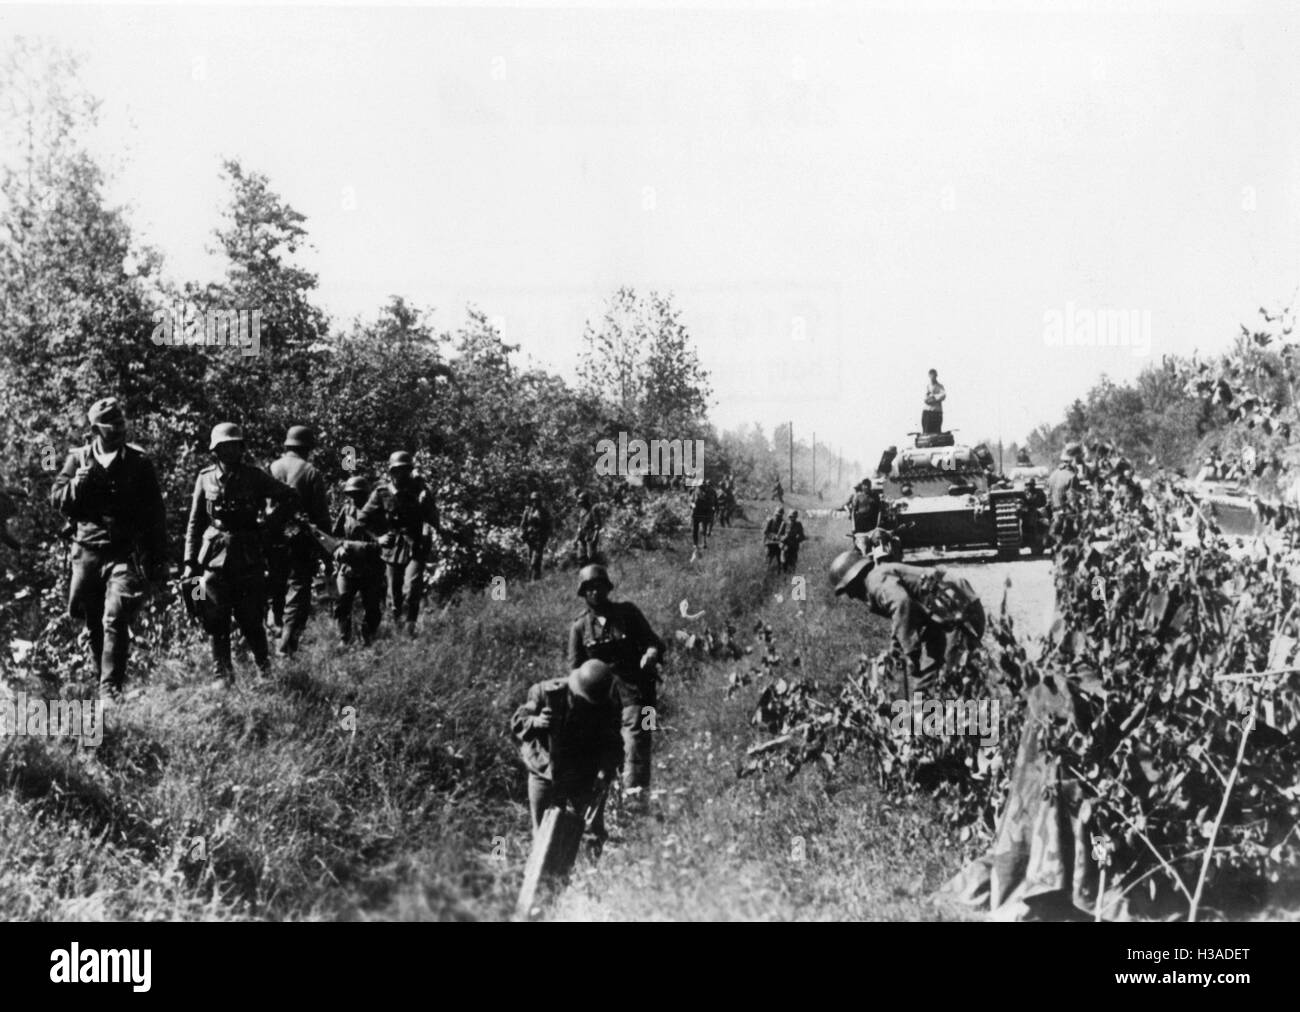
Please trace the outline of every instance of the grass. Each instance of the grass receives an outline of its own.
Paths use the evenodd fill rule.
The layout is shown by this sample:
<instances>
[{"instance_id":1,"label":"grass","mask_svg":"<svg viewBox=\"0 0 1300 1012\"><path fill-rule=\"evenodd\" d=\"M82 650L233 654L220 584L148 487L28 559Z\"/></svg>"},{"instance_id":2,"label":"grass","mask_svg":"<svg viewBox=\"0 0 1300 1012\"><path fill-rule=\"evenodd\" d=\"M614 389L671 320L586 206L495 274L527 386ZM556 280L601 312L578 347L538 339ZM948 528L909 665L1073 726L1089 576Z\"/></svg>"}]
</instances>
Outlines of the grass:
<instances>
[{"instance_id":1,"label":"grass","mask_svg":"<svg viewBox=\"0 0 1300 1012\"><path fill-rule=\"evenodd\" d=\"M300 654L264 683L245 667L237 690L207 685L207 656L200 648L160 660L137 654L142 664L156 662L140 693L110 714L102 747L83 750L58 739L10 739L0 744L0 917L32 919L500 919L510 916L530 843L523 771L506 728L529 683L563 673L568 625L580 610L572 572L551 572L536 584L508 584L505 602L474 594L424 616L419 640L386 633L371 650L337 648L323 615L313 621ZM595 865L584 864L550 914L559 919L922 919L945 915L926 898L972 851L944 837L928 804L889 805L862 770L843 767L830 787L812 770L794 779L737 777L738 760L760 734L748 725L759 687L725 698L726 677L739 663L677 654L664 674L651 816L633 825L612 817L621 837ZM788 578L765 578L758 526L716 530L712 550L692 564L689 545L612 559L616 594L638 602L664 639L731 621L745 644L757 620L771 624L785 661L831 685L855 668L859 653L880 649L886 629L858 604L832 599L823 582L830 559L846 545L838 523L812 519L800 567L807 594L798 594ZM678 612L682 600L705 616L691 623ZM749 504L748 516L761 517L765 504Z\"/></svg>"}]
</instances>

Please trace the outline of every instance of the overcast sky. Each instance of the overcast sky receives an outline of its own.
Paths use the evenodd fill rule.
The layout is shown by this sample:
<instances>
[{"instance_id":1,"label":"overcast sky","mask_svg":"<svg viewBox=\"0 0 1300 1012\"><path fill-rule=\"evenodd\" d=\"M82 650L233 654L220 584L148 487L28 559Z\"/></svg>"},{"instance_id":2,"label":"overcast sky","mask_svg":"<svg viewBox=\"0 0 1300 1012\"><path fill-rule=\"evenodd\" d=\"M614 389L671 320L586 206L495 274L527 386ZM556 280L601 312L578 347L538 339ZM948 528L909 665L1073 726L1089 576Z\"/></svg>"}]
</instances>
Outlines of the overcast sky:
<instances>
[{"instance_id":1,"label":"overcast sky","mask_svg":"<svg viewBox=\"0 0 1300 1012\"><path fill-rule=\"evenodd\" d=\"M526 356L571 377L584 323L618 285L673 291L714 379L719 424L785 421L865 461L918 425L926 369L937 368L950 393L946 421L966 435L1020 438L1106 374L1126 379L1163 354L1221 348L1258 309L1294 302L1300 268L1300 4L1174 4L1090 13L1026 4L876 6L855 3L746 10L231 7L0 8L0 35L46 35L85 55L85 81L103 101L101 149L140 237L162 249L173 278L203 280L217 272L206 251L225 196L217 174L224 155L268 174L275 189L307 216L322 304L339 320L371 315L394 292L435 309L438 324L453 326L471 301L495 317ZM1055 340L1108 309L1136 313L1128 347L1080 347Z\"/></svg>"}]
</instances>

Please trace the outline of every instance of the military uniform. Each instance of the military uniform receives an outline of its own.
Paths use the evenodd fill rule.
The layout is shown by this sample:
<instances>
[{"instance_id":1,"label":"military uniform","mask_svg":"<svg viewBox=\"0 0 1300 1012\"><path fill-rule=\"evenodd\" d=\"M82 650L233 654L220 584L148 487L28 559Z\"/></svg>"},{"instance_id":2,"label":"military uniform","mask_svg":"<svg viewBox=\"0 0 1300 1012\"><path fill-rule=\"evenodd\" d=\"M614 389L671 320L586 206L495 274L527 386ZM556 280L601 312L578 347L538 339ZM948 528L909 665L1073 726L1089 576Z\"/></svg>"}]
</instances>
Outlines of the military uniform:
<instances>
[{"instance_id":1,"label":"military uniform","mask_svg":"<svg viewBox=\"0 0 1300 1012\"><path fill-rule=\"evenodd\" d=\"M356 544L347 547L359 549L345 554L339 561L335 576L338 595L334 605L334 615L342 642L349 643L352 636L352 615L356 598L360 595L363 611L362 641L369 646L381 623L384 594L384 563L375 533L364 523L364 507L347 501L337 515L331 532L334 537Z\"/></svg>"},{"instance_id":2,"label":"military uniform","mask_svg":"<svg viewBox=\"0 0 1300 1012\"><path fill-rule=\"evenodd\" d=\"M545 546L550 537L552 524L550 516L546 509L539 503L535 505L531 502L524 509L519 526L522 538L528 549L530 577L535 580L541 578L543 557Z\"/></svg>"},{"instance_id":3,"label":"military uniform","mask_svg":"<svg viewBox=\"0 0 1300 1012\"><path fill-rule=\"evenodd\" d=\"M598 544L602 525L598 507L588 503L580 507L575 543L577 561L581 566L593 562L597 559Z\"/></svg>"},{"instance_id":4,"label":"military uniform","mask_svg":"<svg viewBox=\"0 0 1300 1012\"><path fill-rule=\"evenodd\" d=\"M783 572L792 572L798 564L799 545L807 539L802 523L796 517L792 516L785 519L779 530L777 536L780 554L780 567Z\"/></svg>"},{"instance_id":5,"label":"military uniform","mask_svg":"<svg viewBox=\"0 0 1300 1012\"><path fill-rule=\"evenodd\" d=\"M770 570L778 568L781 560L781 547L779 535L783 525L783 514L779 511L774 511L767 520L763 531L767 568Z\"/></svg>"},{"instance_id":6,"label":"military uniform","mask_svg":"<svg viewBox=\"0 0 1300 1012\"><path fill-rule=\"evenodd\" d=\"M611 665L615 671L610 695L621 712L623 755L623 784L625 788L648 788L650 782L653 720L643 709L657 706L657 674L652 670L641 670L640 660L651 646L663 653L665 646L638 608L629 601L610 601L602 615L587 609L575 619L570 630L568 661L570 669L579 667L592 658Z\"/></svg>"},{"instance_id":7,"label":"military uniform","mask_svg":"<svg viewBox=\"0 0 1300 1012\"><path fill-rule=\"evenodd\" d=\"M212 640L213 665L219 675L227 677L234 671L231 658L231 618L237 623L259 667L265 670L270 662L264 622L266 589L263 529L276 530L302 504L293 489L257 468L240 461L227 469L216 463L202 470L197 477L187 529L185 560L200 571L205 602L205 623ZM266 500L274 500L279 506L262 523Z\"/></svg>"},{"instance_id":8,"label":"military uniform","mask_svg":"<svg viewBox=\"0 0 1300 1012\"><path fill-rule=\"evenodd\" d=\"M130 639L130 620L143 602L149 576L158 577L165 571L167 552L164 503L154 467L140 448L126 443L110 455L96 453L96 441L72 451L54 481L50 501L74 526L68 613L85 621L100 687L112 692L120 691L125 679Z\"/></svg>"},{"instance_id":9,"label":"military uniform","mask_svg":"<svg viewBox=\"0 0 1300 1012\"><path fill-rule=\"evenodd\" d=\"M984 634L986 620L982 604L967 581L944 571L899 563L883 562L872 566L865 578L866 601L872 613L891 619L892 641L907 662L907 673L902 690L904 697L930 683L944 663L956 660L962 651L973 647ZM952 616L939 614L933 603L939 589L947 589L960 609L960 623L951 620ZM925 672L921 669L922 652L932 661Z\"/></svg>"},{"instance_id":10,"label":"military uniform","mask_svg":"<svg viewBox=\"0 0 1300 1012\"><path fill-rule=\"evenodd\" d=\"M424 575L432 547L431 531L440 528L439 514L431 492L420 478L413 478L409 484L400 486L390 481L375 489L362 511L361 522L380 535L381 554L387 569L394 619L413 626L418 616L424 589Z\"/></svg>"},{"instance_id":11,"label":"military uniform","mask_svg":"<svg viewBox=\"0 0 1300 1012\"><path fill-rule=\"evenodd\" d=\"M1079 478L1072 468L1062 462L1048 477L1045 490L1050 514L1050 533L1054 542L1058 543L1072 539L1077 532L1076 498L1081 489Z\"/></svg>"},{"instance_id":12,"label":"military uniform","mask_svg":"<svg viewBox=\"0 0 1300 1012\"><path fill-rule=\"evenodd\" d=\"M536 831L546 808L570 801L580 813L593 801L599 773L613 774L619 767L623 749L619 726L619 712L610 697L597 704L587 704L573 693L566 678L560 677L533 684L529 689L526 701L515 712L511 721L511 730L529 772L528 793L533 826ZM547 707L551 711L549 728L537 728L535 719Z\"/></svg>"},{"instance_id":13,"label":"military uniform","mask_svg":"<svg viewBox=\"0 0 1300 1012\"><path fill-rule=\"evenodd\" d=\"M319 548L313 538L304 530L289 536L278 536L269 542L267 549L269 593L272 612L277 621L284 623L278 650L285 655L294 653L311 612L312 588L319 559ZM310 462L294 450L288 450L270 466L271 477L294 489L310 522L323 531L330 525L325 480Z\"/></svg>"},{"instance_id":14,"label":"military uniform","mask_svg":"<svg viewBox=\"0 0 1300 1012\"><path fill-rule=\"evenodd\" d=\"M707 547L707 538L710 533L714 514L716 507L716 497L713 490L708 484L700 486L695 492L692 502L692 538L693 544L697 549L701 547L701 538L705 543L703 547Z\"/></svg>"}]
</instances>

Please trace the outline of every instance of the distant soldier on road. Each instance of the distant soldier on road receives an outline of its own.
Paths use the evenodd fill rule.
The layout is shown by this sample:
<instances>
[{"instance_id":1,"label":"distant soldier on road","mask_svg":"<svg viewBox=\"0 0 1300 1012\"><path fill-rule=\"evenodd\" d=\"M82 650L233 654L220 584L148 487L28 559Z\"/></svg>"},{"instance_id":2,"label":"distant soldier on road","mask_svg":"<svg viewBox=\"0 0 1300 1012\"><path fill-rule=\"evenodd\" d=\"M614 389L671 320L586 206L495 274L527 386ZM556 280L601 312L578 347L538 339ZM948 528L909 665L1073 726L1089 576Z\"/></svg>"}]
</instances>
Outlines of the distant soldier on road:
<instances>
[{"instance_id":1,"label":"distant soldier on road","mask_svg":"<svg viewBox=\"0 0 1300 1012\"><path fill-rule=\"evenodd\" d=\"M884 561L880 548L873 556L865 558L853 550L844 552L833 561L829 575L836 595L846 595L867 604L873 613L891 619L893 648L903 663L904 674L900 687L900 698L910 698L913 691L925 691L933 686L945 664L961 663L966 652L975 648L983 636L986 621L983 606L967 581L940 568L924 568L902 563Z\"/></svg>"},{"instance_id":2,"label":"distant soldier on road","mask_svg":"<svg viewBox=\"0 0 1300 1012\"><path fill-rule=\"evenodd\" d=\"M139 447L126 443L127 419L116 397L97 400L87 414L94 438L70 453L55 480L50 495L52 505L73 525L73 551L68 613L86 623L100 693L118 697L124 685L130 640L130 620L142 604L149 585L163 581L167 574L167 544L164 502L154 467ZM0 530L7 536L7 516L0 519Z\"/></svg>"},{"instance_id":3,"label":"distant soldier on road","mask_svg":"<svg viewBox=\"0 0 1300 1012\"><path fill-rule=\"evenodd\" d=\"M599 540L602 529L602 519L598 508L593 503L589 493L583 492L577 496L578 508L577 528L574 541L574 549L578 565L583 566L596 562Z\"/></svg>"},{"instance_id":4,"label":"distant soldier on road","mask_svg":"<svg viewBox=\"0 0 1300 1012\"><path fill-rule=\"evenodd\" d=\"M245 461L244 437L238 425L223 422L212 429L210 447L218 462L202 470L197 477L187 528L185 551L186 574L202 576L200 588L206 602L205 620L212 643L214 670L219 679L232 680L231 635L232 618L238 624L258 666L264 673L269 670L269 650L264 622L266 607L266 562L263 547L263 530L277 531L302 505L296 491ZM278 507L267 516L264 511L267 500L273 500Z\"/></svg>"},{"instance_id":5,"label":"distant soldier on road","mask_svg":"<svg viewBox=\"0 0 1300 1012\"><path fill-rule=\"evenodd\" d=\"M354 544L340 547L335 557L337 598L334 607L334 615L342 643L351 642L354 605L357 597L361 598L363 611L362 642L367 645L372 642L381 622L385 585L384 563L378 542L380 535L366 524L364 509L370 494L368 483L361 476L351 476L342 488L346 499L335 520L331 532L334 537ZM361 544L373 545L373 550L361 550Z\"/></svg>"},{"instance_id":6,"label":"distant soldier on road","mask_svg":"<svg viewBox=\"0 0 1300 1012\"><path fill-rule=\"evenodd\" d=\"M772 498L777 502L783 504L784 502L784 489L779 476L773 489Z\"/></svg>"},{"instance_id":7,"label":"distant soldier on road","mask_svg":"<svg viewBox=\"0 0 1300 1012\"><path fill-rule=\"evenodd\" d=\"M552 531L552 523L550 515L544 506L540 492L533 491L520 519L519 528L520 535L528 550L530 579L537 580L542 576L543 553Z\"/></svg>"},{"instance_id":8,"label":"distant soldier on road","mask_svg":"<svg viewBox=\"0 0 1300 1012\"><path fill-rule=\"evenodd\" d=\"M439 514L435 501L423 478L415 475L412 455L405 451L393 451L388 462L389 480L375 489L363 509L362 521L370 530L378 532L382 557L386 565L394 619L413 637L424 591L424 574L432 549L430 530L441 532Z\"/></svg>"},{"instance_id":9,"label":"distant soldier on road","mask_svg":"<svg viewBox=\"0 0 1300 1012\"><path fill-rule=\"evenodd\" d=\"M623 751L623 787L633 801L646 802L651 778L652 734L656 724L658 666L665 649L663 641L657 636L639 609L630 602L609 600L613 586L604 566L590 565L580 570L578 594L586 601L587 608L571 625L568 658L570 670L580 668L590 660L601 660L613 668L612 695L621 712Z\"/></svg>"},{"instance_id":10,"label":"distant soldier on road","mask_svg":"<svg viewBox=\"0 0 1300 1012\"><path fill-rule=\"evenodd\" d=\"M783 572L793 572L797 566L799 547L807 538L804 528L799 518L799 510L792 510L788 517L782 525L777 536L780 548L780 567Z\"/></svg>"},{"instance_id":11,"label":"distant soldier on road","mask_svg":"<svg viewBox=\"0 0 1300 1012\"><path fill-rule=\"evenodd\" d=\"M268 544L268 577L272 614L283 627L277 652L282 656L290 656L295 653L311 612L312 591L320 550L312 537L303 529L290 535L277 537ZM308 520L323 532L330 526L325 480L308 459L315 446L315 435L309 427L298 425L290 428L285 438L283 455L271 464L270 475L297 492Z\"/></svg>"}]
</instances>

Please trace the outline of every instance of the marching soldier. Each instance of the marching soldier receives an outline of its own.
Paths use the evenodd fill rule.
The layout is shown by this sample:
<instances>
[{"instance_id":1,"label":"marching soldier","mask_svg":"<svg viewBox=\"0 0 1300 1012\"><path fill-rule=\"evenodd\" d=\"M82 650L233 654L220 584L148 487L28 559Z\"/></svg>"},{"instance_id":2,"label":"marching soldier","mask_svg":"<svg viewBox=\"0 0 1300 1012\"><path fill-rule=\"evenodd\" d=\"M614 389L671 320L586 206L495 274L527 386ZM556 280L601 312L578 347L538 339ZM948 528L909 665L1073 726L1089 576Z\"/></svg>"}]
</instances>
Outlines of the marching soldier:
<instances>
[{"instance_id":1,"label":"marching soldier","mask_svg":"<svg viewBox=\"0 0 1300 1012\"><path fill-rule=\"evenodd\" d=\"M784 489L779 477L778 477L773 489L772 497L777 503L784 504Z\"/></svg>"},{"instance_id":2,"label":"marching soldier","mask_svg":"<svg viewBox=\"0 0 1300 1012\"><path fill-rule=\"evenodd\" d=\"M73 550L68 613L85 621L101 693L119 697L124 684L130 641L130 620L141 605L149 585L167 578L167 546L164 503L154 467L138 446L126 443L127 421L120 403L113 397L97 400L87 414L94 438L70 453L55 480L50 495L52 505L73 524Z\"/></svg>"},{"instance_id":3,"label":"marching soldier","mask_svg":"<svg viewBox=\"0 0 1300 1012\"><path fill-rule=\"evenodd\" d=\"M333 610L342 643L351 642L354 604L359 594L363 609L362 642L370 646L380 625L384 595L384 565L376 533L367 526L364 517L364 507L370 493L368 483L361 476L351 476L342 489L347 500L338 513L331 532L334 537L355 543L354 546L340 546L335 558L337 598ZM373 545L373 550L347 551L358 545Z\"/></svg>"},{"instance_id":4,"label":"marching soldier","mask_svg":"<svg viewBox=\"0 0 1300 1012\"><path fill-rule=\"evenodd\" d=\"M613 668L612 696L621 711L623 750L622 784L632 798L644 803L650 785L652 741L657 701L657 668L665 648L639 609L630 602L609 600L613 586L604 565L589 565L580 570L578 594L586 601L587 608L571 625L568 658L570 670L580 668L590 660L600 660Z\"/></svg>"},{"instance_id":5,"label":"marching soldier","mask_svg":"<svg viewBox=\"0 0 1300 1012\"><path fill-rule=\"evenodd\" d=\"M571 801L580 814L594 804L598 810L591 827L599 838L604 835L603 816L604 787L618 770L622 757L620 714L611 694L613 669L610 665L592 658L566 676L535 683L529 689L526 701L513 714L511 730L528 770L528 792L533 831L537 831L547 808Z\"/></svg>"},{"instance_id":6,"label":"marching soldier","mask_svg":"<svg viewBox=\"0 0 1300 1012\"><path fill-rule=\"evenodd\" d=\"M277 537L268 548L269 593L273 615L283 626L277 652L282 656L290 656L295 652L311 612L311 598L319 551L317 544L307 532L301 530L290 537ZM289 429L284 442L284 454L269 467L271 476L297 491L308 520L322 531L329 528L329 513L324 479L308 459L315 446L315 435L309 427L298 425Z\"/></svg>"},{"instance_id":7,"label":"marching soldier","mask_svg":"<svg viewBox=\"0 0 1300 1012\"><path fill-rule=\"evenodd\" d=\"M212 429L210 447L218 461L201 471L196 480L185 543L186 576L202 576L200 588L206 602L205 621L211 638L215 675L228 681L232 679L231 636L232 619L237 623L262 673L269 671L269 650L264 622L266 607L266 562L263 547L263 530L276 531L302 506L296 491L245 461L244 437L238 424L220 423ZM269 515L264 512L267 499L278 504Z\"/></svg>"},{"instance_id":8,"label":"marching soldier","mask_svg":"<svg viewBox=\"0 0 1300 1012\"><path fill-rule=\"evenodd\" d=\"M852 530L855 547L865 555L870 533L880 526L882 507L881 496L870 479L865 478L855 487L855 491L846 504L852 519Z\"/></svg>"},{"instance_id":9,"label":"marching soldier","mask_svg":"<svg viewBox=\"0 0 1300 1012\"><path fill-rule=\"evenodd\" d=\"M1082 488L1076 469L1078 460L1075 450L1075 445L1071 444L1062 452L1058 466L1048 477L1045 491L1048 501L1048 510L1050 517L1050 534L1054 543L1058 544L1072 539L1077 531L1076 516L1077 500Z\"/></svg>"},{"instance_id":10,"label":"marching soldier","mask_svg":"<svg viewBox=\"0 0 1300 1012\"><path fill-rule=\"evenodd\" d=\"M807 539L803 526L799 518L799 510L792 510L787 519L782 525L778 533L778 540L780 548L780 567L783 572L793 572L797 565L800 544Z\"/></svg>"},{"instance_id":11,"label":"marching soldier","mask_svg":"<svg viewBox=\"0 0 1300 1012\"><path fill-rule=\"evenodd\" d=\"M768 518L763 532L766 555L766 561L768 572L778 569L780 565L780 552L781 544L779 538L780 531L784 525L784 508L778 507Z\"/></svg>"},{"instance_id":12,"label":"marching soldier","mask_svg":"<svg viewBox=\"0 0 1300 1012\"><path fill-rule=\"evenodd\" d=\"M1024 496L1021 508L1022 526L1026 542L1036 551L1040 550L1044 535L1044 515L1047 505L1047 498L1042 489L1038 487L1036 479L1031 477L1026 480L1024 486Z\"/></svg>"},{"instance_id":13,"label":"marching soldier","mask_svg":"<svg viewBox=\"0 0 1300 1012\"><path fill-rule=\"evenodd\" d=\"M550 515L543 505L541 494L535 490L530 495L519 524L520 535L528 549L530 579L535 580L540 579L542 572L543 552L551 534L552 523Z\"/></svg>"},{"instance_id":14,"label":"marching soldier","mask_svg":"<svg viewBox=\"0 0 1300 1012\"><path fill-rule=\"evenodd\" d=\"M734 478L729 476L724 481L718 495L718 520L721 527L727 528L731 527L731 520L736 504L736 499L734 489Z\"/></svg>"},{"instance_id":15,"label":"marching soldier","mask_svg":"<svg viewBox=\"0 0 1300 1012\"><path fill-rule=\"evenodd\" d=\"M415 475L412 455L405 451L395 451L390 456L388 465L389 481L374 490L362 513L369 528L380 533L379 542L387 569L395 622L404 622L408 634L414 635L424 587L424 574L432 546L426 527L441 532L438 509L424 479Z\"/></svg>"},{"instance_id":16,"label":"marching soldier","mask_svg":"<svg viewBox=\"0 0 1300 1012\"><path fill-rule=\"evenodd\" d=\"M692 540L694 548L697 553L708 546L708 536L712 523L717 500L711 484L706 480L696 489L692 498Z\"/></svg>"},{"instance_id":17,"label":"marching soldier","mask_svg":"<svg viewBox=\"0 0 1300 1012\"><path fill-rule=\"evenodd\" d=\"M589 493L583 492L578 495L579 516L574 546L578 564L584 566L596 561L599 538L602 530L602 523L599 511L593 504Z\"/></svg>"},{"instance_id":18,"label":"marching soldier","mask_svg":"<svg viewBox=\"0 0 1300 1012\"><path fill-rule=\"evenodd\" d=\"M964 653L977 647L985 630L984 608L967 581L940 568L932 569L884 561L882 548L868 558L852 550L840 554L831 565L830 578L836 596L845 595L867 604L873 613L891 619L893 648L905 663L900 698L910 698L913 691L933 685L945 663L959 663ZM922 654L930 661L922 668Z\"/></svg>"}]
</instances>

